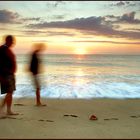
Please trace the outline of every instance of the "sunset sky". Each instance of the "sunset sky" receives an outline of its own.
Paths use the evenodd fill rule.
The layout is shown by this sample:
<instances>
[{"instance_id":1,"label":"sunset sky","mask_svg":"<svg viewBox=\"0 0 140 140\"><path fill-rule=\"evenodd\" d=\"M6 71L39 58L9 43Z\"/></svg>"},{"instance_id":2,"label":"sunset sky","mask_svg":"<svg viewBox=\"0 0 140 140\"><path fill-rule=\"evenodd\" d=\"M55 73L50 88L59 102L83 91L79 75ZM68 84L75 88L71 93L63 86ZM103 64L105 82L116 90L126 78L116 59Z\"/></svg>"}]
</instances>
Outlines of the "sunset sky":
<instances>
[{"instance_id":1,"label":"sunset sky","mask_svg":"<svg viewBox=\"0 0 140 140\"><path fill-rule=\"evenodd\" d=\"M140 54L140 1L0 1L0 39L2 45L2 38L4 35L11 34L16 37L16 45L14 49L15 53L25 53L29 52L33 44L37 42L41 42L45 43L48 47L45 53L64 54Z\"/></svg>"}]
</instances>

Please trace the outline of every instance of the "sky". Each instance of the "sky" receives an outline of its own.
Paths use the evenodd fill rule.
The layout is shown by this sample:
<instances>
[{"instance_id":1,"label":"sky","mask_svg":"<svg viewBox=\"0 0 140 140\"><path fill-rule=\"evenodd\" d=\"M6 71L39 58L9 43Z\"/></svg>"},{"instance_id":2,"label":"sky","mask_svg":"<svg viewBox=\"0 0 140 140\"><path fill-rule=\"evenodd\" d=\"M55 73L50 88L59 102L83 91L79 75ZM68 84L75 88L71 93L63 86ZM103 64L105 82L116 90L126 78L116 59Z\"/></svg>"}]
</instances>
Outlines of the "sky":
<instances>
[{"instance_id":1,"label":"sky","mask_svg":"<svg viewBox=\"0 0 140 140\"><path fill-rule=\"evenodd\" d=\"M31 51L33 44L38 43L44 43L47 47L44 53L57 54L140 54L140 1L0 1L0 42L2 45L3 36L10 34L16 36L16 44L14 48L15 53L27 53Z\"/></svg>"}]
</instances>

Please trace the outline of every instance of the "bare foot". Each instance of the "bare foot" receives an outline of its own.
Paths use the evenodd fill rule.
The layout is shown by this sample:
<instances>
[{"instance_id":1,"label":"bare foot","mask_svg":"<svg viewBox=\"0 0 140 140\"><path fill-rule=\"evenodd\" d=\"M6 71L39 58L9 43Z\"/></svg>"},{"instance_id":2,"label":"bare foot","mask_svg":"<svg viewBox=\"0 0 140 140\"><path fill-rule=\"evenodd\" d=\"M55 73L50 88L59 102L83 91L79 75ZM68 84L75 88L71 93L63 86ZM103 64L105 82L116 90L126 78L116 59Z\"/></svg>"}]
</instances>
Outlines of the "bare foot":
<instances>
[{"instance_id":1,"label":"bare foot","mask_svg":"<svg viewBox=\"0 0 140 140\"><path fill-rule=\"evenodd\" d=\"M5 113L3 107L0 107L0 116L3 116Z\"/></svg>"},{"instance_id":2,"label":"bare foot","mask_svg":"<svg viewBox=\"0 0 140 140\"><path fill-rule=\"evenodd\" d=\"M9 112L7 112L7 115L19 115L19 113Z\"/></svg>"},{"instance_id":3,"label":"bare foot","mask_svg":"<svg viewBox=\"0 0 140 140\"><path fill-rule=\"evenodd\" d=\"M0 110L0 119L6 118L6 115L4 111L2 110Z\"/></svg>"}]
</instances>

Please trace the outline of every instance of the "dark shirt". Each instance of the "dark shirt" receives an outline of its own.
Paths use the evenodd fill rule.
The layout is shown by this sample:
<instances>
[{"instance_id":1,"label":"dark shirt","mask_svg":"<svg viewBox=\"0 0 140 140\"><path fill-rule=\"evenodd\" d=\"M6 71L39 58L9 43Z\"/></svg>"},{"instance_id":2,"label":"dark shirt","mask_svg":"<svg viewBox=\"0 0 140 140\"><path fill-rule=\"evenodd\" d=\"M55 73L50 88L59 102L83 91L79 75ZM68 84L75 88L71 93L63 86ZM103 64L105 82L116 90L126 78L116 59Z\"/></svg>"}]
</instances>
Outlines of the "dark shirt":
<instances>
[{"instance_id":1,"label":"dark shirt","mask_svg":"<svg viewBox=\"0 0 140 140\"><path fill-rule=\"evenodd\" d=\"M14 54L11 50L12 49L9 49L6 45L2 45L1 47L0 45L0 75L2 76L6 75L13 74L16 72L16 58Z\"/></svg>"},{"instance_id":2,"label":"dark shirt","mask_svg":"<svg viewBox=\"0 0 140 140\"><path fill-rule=\"evenodd\" d=\"M38 71L39 67L38 69L39 65L39 61L38 57L37 52L34 52L32 55L30 67L30 71L35 75L38 74Z\"/></svg>"}]
</instances>

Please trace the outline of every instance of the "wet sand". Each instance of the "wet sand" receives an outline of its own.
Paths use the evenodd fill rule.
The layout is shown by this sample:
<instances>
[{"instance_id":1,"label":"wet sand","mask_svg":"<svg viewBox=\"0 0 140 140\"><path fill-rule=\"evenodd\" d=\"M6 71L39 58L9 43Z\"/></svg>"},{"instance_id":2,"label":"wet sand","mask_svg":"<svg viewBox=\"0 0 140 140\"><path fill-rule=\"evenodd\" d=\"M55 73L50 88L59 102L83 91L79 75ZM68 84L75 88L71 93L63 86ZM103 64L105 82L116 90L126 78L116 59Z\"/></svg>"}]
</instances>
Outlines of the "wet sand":
<instances>
[{"instance_id":1,"label":"wet sand","mask_svg":"<svg viewBox=\"0 0 140 140\"><path fill-rule=\"evenodd\" d=\"M0 138L8 138L12 139L15 138L19 139L21 138L28 139L33 138L40 139L38 138L55 139L84 139L89 138L87 139L101 138L105 139L109 138L113 139L114 138L140 138L140 99L92 99L88 100L84 99L42 99L43 103L48 105L40 107L35 106L35 99L29 98L20 98L18 99L14 99L12 108L16 112L21 113L18 115L6 116L0 118ZM98 119L96 120L91 120L89 119L91 115L96 115Z\"/></svg>"}]
</instances>

